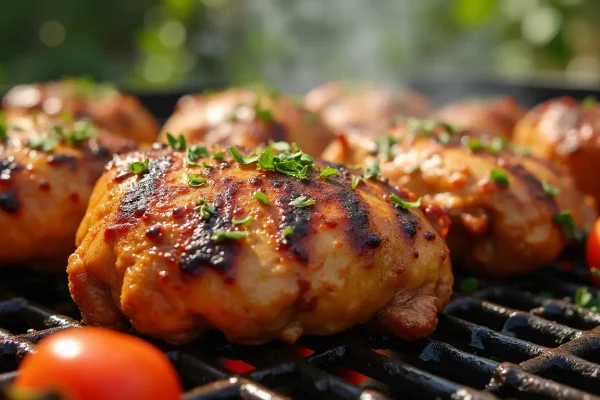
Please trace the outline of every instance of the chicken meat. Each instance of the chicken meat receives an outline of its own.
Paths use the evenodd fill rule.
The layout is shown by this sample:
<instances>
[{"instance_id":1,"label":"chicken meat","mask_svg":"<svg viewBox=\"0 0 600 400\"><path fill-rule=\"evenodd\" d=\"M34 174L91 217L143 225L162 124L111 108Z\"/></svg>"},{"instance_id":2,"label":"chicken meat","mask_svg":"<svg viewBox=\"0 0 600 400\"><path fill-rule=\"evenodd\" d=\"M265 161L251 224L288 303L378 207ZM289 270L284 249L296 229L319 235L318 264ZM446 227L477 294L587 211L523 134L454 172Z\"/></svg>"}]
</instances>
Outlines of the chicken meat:
<instances>
[{"instance_id":1,"label":"chicken meat","mask_svg":"<svg viewBox=\"0 0 600 400\"><path fill-rule=\"evenodd\" d=\"M183 151L157 146L152 150L114 157L96 187L77 236L78 249L69 258L68 269L71 294L87 323L121 329L131 324L140 333L178 343L190 341L208 329L220 329L232 342L254 344L276 339L292 343L304 334L329 335L370 320L404 338L413 339L428 335L437 325L437 312L449 299L453 281L448 248L420 208L409 202L415 195L373 179L355 183L357 176L343 167L312 160L306 153L266 148L257 157L230 150L218 162L207 154L191 164ZM213 155L221 152L211 148Z\"/></svg>"}]
</instances>

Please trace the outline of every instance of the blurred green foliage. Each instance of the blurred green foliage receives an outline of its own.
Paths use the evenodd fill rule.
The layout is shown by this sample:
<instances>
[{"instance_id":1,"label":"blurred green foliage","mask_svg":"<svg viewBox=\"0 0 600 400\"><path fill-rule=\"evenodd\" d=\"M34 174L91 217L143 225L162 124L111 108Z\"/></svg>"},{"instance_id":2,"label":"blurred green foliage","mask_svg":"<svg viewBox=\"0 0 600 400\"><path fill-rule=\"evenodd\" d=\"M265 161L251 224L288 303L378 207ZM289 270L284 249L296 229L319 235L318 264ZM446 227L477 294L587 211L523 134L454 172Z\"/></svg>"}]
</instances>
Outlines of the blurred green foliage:
<instances>
[{"instance_id":1,"label":"blurred green foliage","mask_svg":"<svg viewBox=\"0 0 600 400\"><path fill-rule=\"evenodd\" d=\"M335 77L375 78L379 76L448 74L487 75L515 78L558 78L590 83L600 83L600 1L588 0L223 0L19 0L4 6L0 18L0 85L59 78L66 75L90 75L100 80L116 81L138 89L164 89L185 85L236 83L266 79L276 84L305 87Z\"/></svg>"}]
</instances>

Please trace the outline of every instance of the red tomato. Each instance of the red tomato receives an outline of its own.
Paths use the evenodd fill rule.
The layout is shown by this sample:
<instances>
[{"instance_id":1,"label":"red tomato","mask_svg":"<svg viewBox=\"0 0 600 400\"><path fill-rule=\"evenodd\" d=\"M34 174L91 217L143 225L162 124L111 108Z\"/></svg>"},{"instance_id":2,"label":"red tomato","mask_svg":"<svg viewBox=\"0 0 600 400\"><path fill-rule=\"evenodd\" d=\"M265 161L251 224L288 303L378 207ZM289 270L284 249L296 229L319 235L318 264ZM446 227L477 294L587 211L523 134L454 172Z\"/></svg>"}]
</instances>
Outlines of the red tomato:
<instances>
[{"instance_id":1,"label":"red tomato","mask_svg":"<svg viewBox=\"0 0 600 400\"><path fill-rule=\"evenodd\" d=\"M591 279L596 285L600 285L600 218L594 224L590 232L587 240L586 249L586 259L590 273Z\"/></svg>"},{"instance_id":2,"label":"red tomato","mask_svg":"<svg viewBox=\"0 0 600 400\"><path fill-rule=\"evenodd\" d=\"M68 329L45 338L35 347L35 352L26 356L19 367L19 371L13 389L16 393L43 392L54 392L69 400L129 400L133 399L148 400L179 400L182 390L178 375L165 355L159 350L143 340L133 336L101 328L86 327Z\"/></svg>"}]
</instances>

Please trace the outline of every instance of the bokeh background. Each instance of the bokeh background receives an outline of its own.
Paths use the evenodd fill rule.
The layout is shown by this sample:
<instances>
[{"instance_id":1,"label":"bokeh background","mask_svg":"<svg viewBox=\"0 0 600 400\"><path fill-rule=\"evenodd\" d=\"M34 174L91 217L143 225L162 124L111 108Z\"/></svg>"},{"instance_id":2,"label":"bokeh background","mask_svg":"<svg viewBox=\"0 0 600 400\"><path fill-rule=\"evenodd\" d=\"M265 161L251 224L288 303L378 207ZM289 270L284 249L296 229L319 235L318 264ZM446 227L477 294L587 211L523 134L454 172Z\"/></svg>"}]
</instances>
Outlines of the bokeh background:
<instances>
[{"instance_id":1,"label":"bokeh background","mask_svg":"<svg viewBox=\"0 0 600 400\"><path fill-rule=\"evenodd\" d=\"M183 87L216 86L263 80L290 92L302 92L330 78L348 78L396 81L411 77L464 76L511 80L541 80L587 86L600 84L600 1L591 0L218 0L6 0L0 15L0 86L5 87L25 82L83 75L114 82L136 91L164 91Z\"/></svg>"}]
</instances>

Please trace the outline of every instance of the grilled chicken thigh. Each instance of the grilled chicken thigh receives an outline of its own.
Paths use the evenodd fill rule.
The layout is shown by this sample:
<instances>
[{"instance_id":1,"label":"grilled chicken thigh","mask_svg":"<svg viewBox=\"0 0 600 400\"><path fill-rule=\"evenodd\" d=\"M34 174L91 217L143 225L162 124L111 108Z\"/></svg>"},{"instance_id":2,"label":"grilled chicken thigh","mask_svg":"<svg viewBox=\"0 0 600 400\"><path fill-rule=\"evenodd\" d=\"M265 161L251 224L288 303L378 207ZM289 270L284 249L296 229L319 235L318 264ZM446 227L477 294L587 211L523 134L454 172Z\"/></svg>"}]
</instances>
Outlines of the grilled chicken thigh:
<instances>
[{"instance_id":1,"label":"grilled chicken thigh","mask_svg":"<svg viewBox=\"0 0 600 400\"><path fill-rule=\"evenodd\" d=\"M35 112L40 112L50 116L55 116L58 121L67 113L72 113L75 119L89 118L96 126L140 143L151 143L155 141L160 128L158 123L136 98L120 93L111 87L103 84L97 84L87 80L65 80L58 82L39 83L17 86L11 89L3 98L2 106L8 118L30 115Z\"/></svg>"},{"instance_id":2,"label":"grilled chicken thigh","mask_svg":"<svg viewBox=\"0 0 600 400\"><path fill-rule=\"evenodd\" d=\"M516 122L526 113L512 97L504 97L502 98L480 99L471 99L450 104L437 111L434 118L445 122L462 129L468 129L481 132L486 132L493 135L511 139Z\"/></svg>"},{"instance_id":3,"label":"grilled chicken thigh","mask_svg":"<svg viewBox=\"0 0 600 400\"><path fill-rule=\"evenodd\" d=\"M262 88L234 88L226 91L216 93L184 96L179 100L175 112L162 128L161 141L167 143L167 133L178 135L182 132L188 143L202 143L208 145L232 145L253 148L271 141L280 141L295 142L306 152L313 155L319 155L335 135L322 123L319 116L305 109L290 97Z\"/></svg>"},{"instance_id":4,"label":"grilled chicken thigh","mask_svg":"<svg viewBox=\"0 0 600 400\"><path fill-rule=\"evenodd\" d=\"M320 114L328 125L337 133L358 129L367 134L374 135L384 134L389 120L397 116L420 117L427 117L432 110L429 100L423 95L413 91L373 84L363 83L353 83L338 81L332 81L315 88L305 95L305 106L312 111Z\"/></svg>"},{"instance_id":5,"label":"grilled chicken thigh","mask_svg":"<svg viewBox=\"0 0 600 400\"><path fill-rule=\"evenodd\" d=\"M595 102L587 102L581 103L569 97L563 97L540 104L525 115L518 123L515 129L514 142L529 148L532 154L566 168L571 174L582 191L596 198L597 204L600 200L600 181L597 174L600 169L600 106Z\"/></svg>"},{"instance_id":6,"label":"grilled chicken thigh","mask_svg":"<svg viewBox=\"0 0 600 400\"><path fill-rule=\"evenodd\" d=\"M570 177L548 163L533 157L514 154L502 140L466 131L453 132L446 126L431 126L431 121L425 121L427 128L413 125L409 133L404 129L399 129L394 133L403 140L395 144L392 137L386 137L378 143L374 140L356 135L341 136L323 153L323 158L330 161L368 166L379 159L382 177L389 179L390 183L400 185L423 197L425 201L438 205L447 212L452 221L447 239L454 265L488 276L505 276L529 273L556 258L572 237L577 236L584 221L594 221L595 213L589 199L585 200Z\"/></svg>"},{"instance_id":7,"label":"grilled chicken thigh","mask_svg":"<svg viewBox=\"0 0 600 400\"><path fill-rule=\"evenodd\" d=\"M163 148L115 157L96 187L77 236L78 249L69 259L68 270L71 293L87 323L122 329L128 320L139 332L173 342L188 342L209 328L219 328L232 342L259 343L274 339L293 342L303 334L328 335L375 318L402 338L413 339L429 334L437 325L436 313L449 299L453 280L447 247L419 208L402 200L415 200L414 195L371 178L352 187L354 175L343 167L315 161L303 153L262 151L260 160L237 157L237 162L227 153L217 162L207 154L191 162L184 152Z\"/></svg>"},{"instance_id":8,"label":"grilled chicken thigh","mask_svg":"<svg viewBox=\"0 0 600 400\"><path fill-rule=\"evenodd\" d=\"M133 143L102 130L98 131L86 121L78 121L73 124L53 125L41 115L35 119L23 117L9 120L6 126L0 127L0 228L0 266L30 262L32 267L42 269L64 269L65 262L75 247L75 234L87 207L87 203L96 179L101 175L104 165L116 151L128 151L133 149Z\"/></svg>"}]
</instances>

